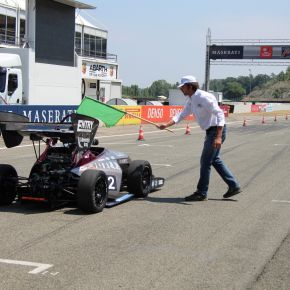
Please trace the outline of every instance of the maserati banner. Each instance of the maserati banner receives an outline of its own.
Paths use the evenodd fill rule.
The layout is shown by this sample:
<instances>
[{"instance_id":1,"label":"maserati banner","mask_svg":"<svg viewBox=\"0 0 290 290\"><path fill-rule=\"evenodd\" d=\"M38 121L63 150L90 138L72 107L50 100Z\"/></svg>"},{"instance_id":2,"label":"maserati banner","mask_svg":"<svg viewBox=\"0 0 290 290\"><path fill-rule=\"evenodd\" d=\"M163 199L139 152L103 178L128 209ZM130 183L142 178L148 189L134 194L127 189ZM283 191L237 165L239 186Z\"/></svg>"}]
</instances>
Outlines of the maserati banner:
<instances>
[{"instance_id":1,"label":"maserati banner","mask_svg":"<svg viewBox=\"0 0 290 290\"><path fill-rule=\"evenodd\" d=\"M212 45L211 47L210 45L209 58L212 59L243 59L243 51L244 47L242 46L220 46Z\"/></svg>"}]
</instances>

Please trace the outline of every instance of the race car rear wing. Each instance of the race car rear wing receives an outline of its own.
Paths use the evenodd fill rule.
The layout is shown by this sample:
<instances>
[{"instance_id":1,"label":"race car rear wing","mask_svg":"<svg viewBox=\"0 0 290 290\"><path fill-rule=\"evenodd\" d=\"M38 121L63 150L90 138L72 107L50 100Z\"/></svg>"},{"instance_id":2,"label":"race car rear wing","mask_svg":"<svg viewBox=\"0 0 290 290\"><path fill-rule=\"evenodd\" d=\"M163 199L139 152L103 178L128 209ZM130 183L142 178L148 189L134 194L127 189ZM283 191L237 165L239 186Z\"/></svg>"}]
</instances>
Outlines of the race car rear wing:
<instances>
[{"instance_id":1,"label":"race car rear wing","mask_svg":"<svg viewBox=\"0 0 290 290\"><path fill-rule=\"evenodd\" d=\"M23 139L23 137L18 131L25 128L25 124L29 122L29 119L25 116L9 112L0 112L0 128L3 138L5 144L7 148L15 147L16 146L20 145Z\"/></svg>"},{"instance_id":2,"label":"race car rear wing","mask_svg":"<svg viewBox=\"0 0 290 290\"><path fill-rule=\"evenodd\" d=\"M24 136L29 136L30 140L35 141L39 141L46 137L58 139L64 143L76 143L79 151L84 151L90 148L99 125L99 121L93 118L74 113L70 115L72 122L70 123L42 123L30 122L26 116L10 112L0 112L0 127L5 145L8 148L14 147L20 145Z\"/></svg>"}]
</instances>

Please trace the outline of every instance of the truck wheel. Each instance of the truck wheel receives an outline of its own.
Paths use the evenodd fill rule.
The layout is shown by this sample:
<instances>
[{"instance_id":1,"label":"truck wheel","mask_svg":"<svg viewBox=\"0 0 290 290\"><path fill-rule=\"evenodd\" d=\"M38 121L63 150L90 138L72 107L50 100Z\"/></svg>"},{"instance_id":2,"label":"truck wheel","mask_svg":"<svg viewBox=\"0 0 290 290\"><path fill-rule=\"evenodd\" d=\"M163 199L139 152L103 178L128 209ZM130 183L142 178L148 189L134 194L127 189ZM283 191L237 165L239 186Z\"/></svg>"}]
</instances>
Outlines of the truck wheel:
<instances>
[{"instance_id":1,"label":"truck wheel","mask_svg":"<svg viewBox=\"0 0 290 290\"><path fill-rule=\"evenodd\" d=\"M0 167L0 205L9 205L15 200L16 194L17 179L18 175L14 167L10 165L6 164L1 164Z\"/></svg>"},{"instance_id":2,"label":"truck wheel","mask_svg":"<svg viewBox=\"0 0 290 290\"><path fill-rule=\"evenodd\" d=\"M77 202L80 209L87 212L92 213L96 213L101 212L106 204L108 197L108 189L107 178L106 174L102 171L94 170L87 170L82 173L78 184L77 195Z\"/></svg>"},{"instance_id":3,"label":"truck wheel","mask_svg":"<svg viewBox=\"0 0 290 290\"><path fill-rule=\"evenodd\" d=\"M135 160L130 163L128 170L127 181L127 183L128 191L138 197L145 197L150 193L151 189L152 171L150 163L148 161L140 160Z\"/></svg>"}]
</instances>

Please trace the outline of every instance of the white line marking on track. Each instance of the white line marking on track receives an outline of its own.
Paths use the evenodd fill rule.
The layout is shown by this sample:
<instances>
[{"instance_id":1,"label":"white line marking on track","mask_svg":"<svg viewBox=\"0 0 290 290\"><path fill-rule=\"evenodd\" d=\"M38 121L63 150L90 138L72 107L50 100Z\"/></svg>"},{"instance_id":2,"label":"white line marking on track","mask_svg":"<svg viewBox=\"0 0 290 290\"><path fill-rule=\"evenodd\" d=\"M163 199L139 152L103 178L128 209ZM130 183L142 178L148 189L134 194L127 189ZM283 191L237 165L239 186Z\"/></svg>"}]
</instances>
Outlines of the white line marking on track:
<instances>
[{"instance_id":1,"label":"white line marking on track","mask_svg":"<svg viewBox=\"0 0 290 290\"><path fill-rule=\"evenodd\" d=\"M32 262L22 261L6 259L0 259L0 263L12 264L16 265L20 265L27 266L36 267L35 269L28 272L28 273L33 274L38 274L54 266L50 264L45 264Z\"/></svg>"},{"instance_id":2,"label":"white line marking on track","mask_svg":"<svg viewBox=\"0 0 290 290\"><path fill-rule=\"evenodd\" d=\"M289 142L288 144L286 143L284 144L274 144L274 146L290 146Z\"/></svg>"},{"instance_id":3,"label":"white line marking on track","mask_svg":"<svg viewBox=\"0 0 290 290\"><path fill-rule=\"evenodd\" d=\"M136 143L120 143L116 142L118 143L112 142L103 142L100 144L105 145L136 145Z\"/></svg>"},{"instance_id":4,"label":"white line marking on track","mask_svg":"<svg viewBox=\"0 0 290 290\"><path fill-rule=\"evenodd\" d=\"M33 144L28 144L26 145L22 145L10 148L2 147L0 147L0 150L14 149L26 147L31 147L32 145Z\"/></svg>"},{"instance_id":5,"label":"white line marking on track","mask_svg":"<svg viewBox=\"0 0 290 290\"><path fill-rule=\"evenodd\" d=\"M162 145L148 144L147 143L138 145L140 147L173 147L173 145Z\"/></svg>"},{"instance_id":6,"label":"white line marking on track","mask_svg":"<svg viewBox=\"0 0 290 290\"><path fill-rule=\"evenodd\" d=\"M168 164L152 164L151 162L151 165L156 166L161 166L168 167L172 167L172 165Z\"/></svg>"},{"instance_id":7,"label":"white line marking on track","mask_svg":"<svg viewBox=\"0 0 290 290\"><path fill-rule=\"evenodd\" d=\"M290 201L288 200L272 200L272 202L281 203L290 203Z\"/></svg>"}]
</instances>

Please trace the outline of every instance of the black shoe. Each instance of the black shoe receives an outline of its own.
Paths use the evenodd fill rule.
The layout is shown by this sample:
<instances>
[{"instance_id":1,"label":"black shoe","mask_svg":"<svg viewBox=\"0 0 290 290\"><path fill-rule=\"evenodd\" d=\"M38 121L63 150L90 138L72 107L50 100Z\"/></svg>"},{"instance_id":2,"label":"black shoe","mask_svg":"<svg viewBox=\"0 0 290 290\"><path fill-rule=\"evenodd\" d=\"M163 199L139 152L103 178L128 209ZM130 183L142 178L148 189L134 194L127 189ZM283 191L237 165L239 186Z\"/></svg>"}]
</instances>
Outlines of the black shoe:
<instances>
[{"instance_id":1,"label":"black shoe","mask_svg":"<svg viewBox=\"0 0 290 290\"><path fill-rule=\"evenodd\" d=\"M240 193L241 192L242 192L241 188L239 187L237 188L229 188L227 192L223 195L223 198L228 198Z\"/></svg>"},{"instance_id":2,"label":"black shoe","mask_svg":"<svg viewBox=\"0 0 290 290\"><path fill-rule=\"evenodd\" d=\"M207 200L207 196L201 194L197 192L194 192L192 195L185 197L185 201L205 201Z\"/></svg>"}]
</instances>

